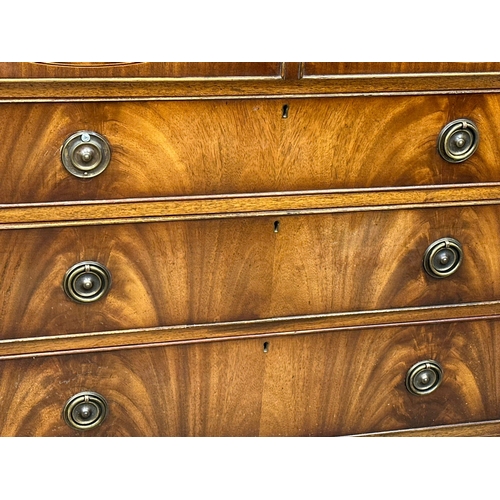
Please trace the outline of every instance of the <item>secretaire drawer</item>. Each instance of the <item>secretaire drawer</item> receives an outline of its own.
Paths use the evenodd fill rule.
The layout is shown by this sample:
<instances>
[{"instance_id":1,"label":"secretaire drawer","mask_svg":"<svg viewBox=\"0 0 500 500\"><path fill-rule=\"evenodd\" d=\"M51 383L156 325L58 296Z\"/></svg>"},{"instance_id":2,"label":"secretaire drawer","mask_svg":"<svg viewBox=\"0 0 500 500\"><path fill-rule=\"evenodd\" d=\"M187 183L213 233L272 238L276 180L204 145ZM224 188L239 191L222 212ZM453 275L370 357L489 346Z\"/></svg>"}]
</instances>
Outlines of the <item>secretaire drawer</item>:
<instances>
[{"instance_id":1,"label":"secretaire drawer","mask_svg":"<svg viewBox=\"0 0 500 500\"><path fill-rule=\"evenodd\" d=\"M359 75L378 75L383 77L390 75L395 76L412 74L412 76L423 74L435 74L458 73L462 72L469 73L481 73L496 72L500 71L500 64L496 62L385 62L305 62L303 65L303 75L305 78L309 77Z\"/></svg>"},{"instance_id":2,"label":"secretaire drawer","mask_svg":"<svg viewBox=\"0 0 500 500\"><path fill-rule=\"evenodd\" d=\"M500 286L496 278L500 273L500 206L483 206L309 215L180 221L79 227L6 230L0 231L0 268L2 272L2 291L0 295L1 337L6 338L225 321L235 321L278 317L482 301L500 299Z\"/></svg>"},{"instance_id":3,"label":"secretaire drawer","mask_svg":"<svg viewBox=\"0 0 500 500\"><path fill-rule=\"evenodd\" d=\"M134 349L0 361L0 434L4 436L66 435L115 436L202 436L214 435L251 436L329 436L474 422L499 418L499 325L492 321L467 321L431 325L399 326L330 333Z\"/></svg>"},{"instance_id":4,"label":"secretaire drawer","mask_svg":"<svg viewBox=\"0 0 500 500\"><path fill-rule=\"evenodd\" d=\"M469 95L463 96L345 97L331 98L118 102L53 103L1 103L0 108L0 176L0 203L45 202L54 201L289 191L492 182L500 182L500 171L497 160L500 153L499 97L495 95ZM442 151L453 151L452 162L445 160L438 150L438 138L443 137ZM473 150L472 156L462 161Z\"/></svg>"},{"instance_id":5,"label":"secretaire drawer","mask_svg":"<svg viewBox=\"0 0 500 500\"><path fill-rule=\"evenodd\" d=\"M0 69L0 78L45 78L49 79L60 78L138 78L144 77L151 78L184 78L257 77L280 78L282 70L282 63L272 62L138 62L2 62Z\"/></svg>"}]
</instances>

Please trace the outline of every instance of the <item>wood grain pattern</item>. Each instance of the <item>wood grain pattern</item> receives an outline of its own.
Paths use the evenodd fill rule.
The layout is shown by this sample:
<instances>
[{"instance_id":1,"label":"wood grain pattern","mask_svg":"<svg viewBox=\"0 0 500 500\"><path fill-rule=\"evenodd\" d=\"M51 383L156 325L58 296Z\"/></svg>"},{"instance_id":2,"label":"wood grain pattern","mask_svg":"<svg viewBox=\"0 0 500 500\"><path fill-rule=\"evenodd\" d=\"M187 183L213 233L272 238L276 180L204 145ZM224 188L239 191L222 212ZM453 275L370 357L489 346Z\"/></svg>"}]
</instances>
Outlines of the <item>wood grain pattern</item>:
<instances>
[{"instance_id":1,"label":"wood grain pattern","mask_svg":"<svg viewBox=\"0 0 500 500\"><path fill-rule=\"evenodd\" d=\"M266 366L266 375L262 408L261 435L344 435L379 430L400 429L477 421L498 418L499 380L495 369L499 346L495 335L496 323L479 322L459 325L454 324L423 327L391 328L370 333L354 332L321 337L303 336L270 343ZM415 396L408 393L404 384L407 370L415 363L427 359L434 359L444 366L443 384L434 392L425 396Z\"/></svg>"},{"instance_id":2,"label":"wood grain pattern","mask_svg":"<svg viewBox=\"0 0 500 500\"><path fill-rule=\"evenodd\" d=\"M393 326L427 325L436 323L465 322L483 320L499 320L500 301L491 301L446 305L357 312L353 313L336 313L320 315L296 316L258 320L240 321L190 325L182 325L109 331L0 340L0 359L13 359L58 354L88 352L94 350L114 350L122 348L135 348L139 346L161 346L213 342L224 340L259 338L267 339L278 336L291 336L311 333L318 334L344 330L372 329Z\"/></svg>"},{"instance_id":3,"label":"wood grain pattern","mask_svg":"<svg viewBox=\"0 0 500 500\"><path fill-rule=\"evenodd\" d=\"M500 238L500 181L499 158L500 63L0 63L0 273L0 436L220 436L494 435L499 433ZM110 168L93 180L78 180L65 171L60 160L61 143L77 130L95 130L109 138L113 152ZM105 299L93 304L75 304L65 296L61 283L67 268L85 259L105 263L113 275L113 286ZM442 126L458 117L474 120L482 136L478 152L464 164L449 165L437 154L436 141ZM100 428L83 434L66 427L60 412L70 396L84 390L98 391L109 401L110 415ZM464 262L456 274L441 281L424 273L421 257L430 243L445 236L457 238L464 247ZM429 396L411 396L403 384L408 368L424 359L436 359L444 368L443 384Z\"/></svg>"},{"instance_id":4,"label":"wood grain pattern","mask_svg":"<svg viewBox=\"0 0 500 500\"><path fill-rule=\"evenodd\" d=\"M281 63L275 62L144 62L125 62L121 63L89 62L2 62L0 66L0 78L85 78L134 77L225 77L230 76L279 77L281 69Z\"/></svg>"},{"instance_id":5,"label":"wood grain pattern","mask_svg":"<svg viewBox=\"0 0 500 500\"><path fill-rule=\"evenodd\" d=\"M471 323L385 329L270 339L265 353L261 340L230 341L207 344L139 349L0 362L0 427L2 436L69 436L81 434L67 428L61 417L62 408L69 397L83 390L97 391L109 401L109 417L100 427L85 434L97 436L329 436L476 422L498 418L499 378L498 322L479 321ZM428 396L411 396L403 385L407 370L417 361L433 358L444 368L443 384Z\"/></svg>"},{"instance_id":6,"label":"wood grain pattern","mask_svg":"<svg viewBox=\"0 0 500 500\"><path fill-rule=\"evenodd\" d=\"M465 98L461 96L387 97L327 99L188 102L28 104L0 104L0 156L5 159L0 165L0 203L16 203L238 193L247 193L468 183L500 182L500 171L495 160L500 154L500 125L490 117L500 114L500 97L483 95ZM67 172L60 161L60 150L66 138L80 130L93 130L106 136L112 147L111 164L101 175L92 179L78 179ZM449 164L439 156L436 145L439 132L449 121L465 117L475 121L480 131L481 141L477 152L470 160L458 165ZM283 108L288 105L287 118L283 119Z\"/></svg>"},{"instance_id":7,"label":"wood grain pattern","mask_svg":"<svg viewBox=\"0 0 500 500\"><path fill-rule=\"evenodd\" d=\"M348 75L377 74L395 74L446 73L469 72L500 72L500 62L318 62L307 62L303 64L303 73L304 77L326 75Z\"/></svg>"},{"instance_id":8,"label":"wood grain pattern","mask_svg":"<svg viewBox=\"0 0 500 500\"><path fill-rule=\"evenodd\" d=\"M296 80L274 77L186 78L106 78L59 79L39 78L0 79L0 102L52 102L63 101L89 102L100 101L106 102L123 101L180 100L249 99L301 98L346 96L399 95L433 95L479 94L498 93L500 88L500 78L498 73L439 73L433 74L391 75L349 75L330 77L304 78Z\"/></svg>"},{"instance_id":9,"label":"wood grain pattern","mask_svg":"<svg viewBox=\"0 0 500 500\"><path fill-rule=\"evenodd\" d=\"M474 184L464 186L447 186L353 190L338 190L299 192L263 193L259 194L181 197L71 202L60 202L33 204L0 204L0 230L12 229L134 223L188 220L205 220L227 218L297 215L424 208L459 207L489 205L498 205L500 201L500 186L496 183L482 185Z\"/></svg>"},{"instance_id":10,"label":"wood grain pattern","mask_svg":"<svg viewBox=\"0 0 500 500\"><path fill-rule=\"evenodd\" d=\"M248 320L289 316L437 305L500 299L500 286L495 278L500 272L500 215L498 206L488 206L282 217L278 219L268 217L106 226L2 231L0 235L0 266L4 293L0 296L1 338L53 335L161 326ZM105 299L91 304L76 304L67 299L61 288L65 272L74 264L85 260L94 260L108 267L113 277L113 288ZM446 236L457 238L464 247L464 263L455 274L444 280L428 277L421 263L426 249L433 241Z\"/></svg>"},{"instance_id":11,"label":"wood grain pattern","mask_svg":"<svg viewBox=\"0 0 500 500\"><path fill-rule=\"evenodd\" d=\"M496 437L500 436L500 421L497 420L482 422L471 422L462 424L439 426L423 428L409 429L398 431L386 431L386 432L357 435L357 437Z\"/></svg>"},{"instance_id":12,"label":"wood grain pattern","mask_svg":"<svg viewBox=\"0 0 500 500\"><path fill-rule=\"evenodd\" d=\"M0 419L0 436L77 436L85 433L71 430L63 421L62 412L65 403L73 395L85 390L97 391L108 400L110 414L102 426L84 434L97 436L258 435L264 358L260 342L253 342L253 349L248 349L248 344L234 343L230 349L223 345L212 349L201 346L152 349L140 349L133 352L122 352L76 356L51 357L36 361L28 360L0 363L0 400L3 410Z\"/></svg>"}]
</instances>

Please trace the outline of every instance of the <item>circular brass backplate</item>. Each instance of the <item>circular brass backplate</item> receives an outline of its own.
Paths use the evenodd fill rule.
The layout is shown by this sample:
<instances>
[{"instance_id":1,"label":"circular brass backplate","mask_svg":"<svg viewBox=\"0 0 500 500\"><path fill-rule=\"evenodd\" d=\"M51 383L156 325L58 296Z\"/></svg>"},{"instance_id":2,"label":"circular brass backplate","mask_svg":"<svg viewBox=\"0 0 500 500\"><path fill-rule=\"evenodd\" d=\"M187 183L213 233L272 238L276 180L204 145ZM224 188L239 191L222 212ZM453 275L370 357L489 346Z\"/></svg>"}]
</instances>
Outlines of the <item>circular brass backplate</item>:
<instances>
[{"instance_id":1,"label":"circular brass backplate","mask_svg":"<svg viewBox=\"0 0 500 500\"><path fill-rule=\"evenodd\" d=\"M431 276L437 278L444 278L451 275L458 269L462 262L463 258L463 252L461 243L453 238L446 237L435 241L426 250L424 256L423 263L425 271Z\"/></svg>"},{"instance_id":2,"label":"circular brass backplate","mask_svg":"<svg viewBox=\"0 0 500 500\"><path fill-rule=\"evenodd\" d=\"M417 363L411 367L407 374L405 382L407 390L411 393L417 395L425 395L430 393L437 389L441 383L443 376L443 370L440 364L433 360L426 360Z\"/></svg>"},{"instance_id":3,"label":"circular brass backplate","mask_svg":"<svg viewBox=\"0 0 500 500\"><path fill-rule=\"evenodd\" d=\"M449 123L442 129L438 138L438 150L442 158L451 163L459 163L464 161L471 157L477 149L479 142L479 132L477 126L470 119L459 119Z\"/></svg>"},{"instance_id":4,"label":"circular brass backplate","mask_svg":"<svg viewBox=\"0 0 500 500\"><path fill-rule=\"evenodd\" d=\"M63 410L63 417L67 425L76 430L90 430L100 425L106 417L108 412L108 405L106 399L98 393L86 391L77 394L71 397L66 403Z\"/></svg>"},{"instance_id":5,"label":"circular brass backplate","mask_svg":"<svg viewBox=\"0 0 500 500\"><path fill-rule=\"evenodd\" d=\"M108 291L111 285L111 275L108 269L103 265L99 263L90 261L86 261L73 265L66 273L63 282L63 288L68 297L77 302L84 303L95 302L104 296Z\"/></svg>"},{"instance_id":6,"label":"circular brass backplate","mask_svg":"<svg viewBox=\"0 0 500 500\"><path fill-rule=\"evenodd\" d=\"M77 132L66 139L62 147L61 158L64 167L73 175L80 178L92 178L102 173L109 164L111 157L111 148L106 138L96 132L86 130Z\"/></svg>"}]
</instances>

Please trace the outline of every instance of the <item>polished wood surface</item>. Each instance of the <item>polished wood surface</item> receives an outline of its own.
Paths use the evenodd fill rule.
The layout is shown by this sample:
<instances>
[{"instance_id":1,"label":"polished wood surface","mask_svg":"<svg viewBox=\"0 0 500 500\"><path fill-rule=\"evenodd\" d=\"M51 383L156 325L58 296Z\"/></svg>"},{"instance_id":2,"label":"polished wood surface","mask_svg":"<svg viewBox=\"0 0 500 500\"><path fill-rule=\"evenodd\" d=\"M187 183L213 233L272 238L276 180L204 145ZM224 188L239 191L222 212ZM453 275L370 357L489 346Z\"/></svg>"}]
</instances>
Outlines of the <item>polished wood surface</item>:
<instances>
[{"instance_id":1,"label":"polished wood surface","mask_svg":"<svg viewBox=\"0 0 500 500\"><path fill-rule=\"evenodd\" d=\"M496 183L483 185L422 187L358 190L332 190L316 192L283 192L259 194L180 197L70 202L62 202L31 204L8 204L0 205L0 229L16 229L42 227L66 227L75 226L187 220L201 220L223 218L237 218L249 216L270 216L277 217L291 215L358 212L363 211L378 211L420 208L458 207L492 205L497 205L500 201L500 185Z\"/></svg>"},{"instance_id":2,"label":"polished wood surface","mask_svg":"<svg viewBox=\"0 0 500 500\"><path fill-rule=\"evenodd\" d=\"M3 410L0 415L0 429L3 436L76 435L85 433L70 430L61 419L63 405L72 395L86 389L102 394L109 402L109 415L102 425L85 434L99 436L328 436L494 420L498 416L499 382L498 322L479 321L466 323L404 327L269 339L266 347L260 339L129 350L0 362L0 387ZM426 359L434 359L442 365L444 372L442 385L428 396L415 396L408 393L404 382L407 370L417 362Z\"/></svg>"},{"instance_id":3,"label":"polished wood surface","mask_svg":"<svg viewBox=\"0 0 500 500\"><path fill-rule=\"evenodd\" d=\"M172 325L260 319L276 317L437 305L500 299L500 286L495 278L500 272L500 215L498 206L353 213L282 217L278 219L266 217L109 226L0 231L0 264L7 293L0 296L0 310L3 318L0 328L2 338L60 334ZM110 270L113 282L110 294L93 304L77 304L68 299L61 288L66 270L80 261L98 261ZM453 237L463 245L464 262L455 274L445 279L432 278L425 273L422 264L424 253L430 244L443 237Z\"/></svg>"},{"instance_id":4,"label":"polished wood surface","mask_svg":"<svg viewBox=\"0 0 500 500\"><path fill-rule=\"evenodd\" d=\"M189 99L194 100L276 98L301 98L382 95L388 96L405 95L416 96L426 94L442 95L499 93L499 73L425 73L381 75L348 75L324 77L296 78L285 68L282 72L284 77L178 78L87 78L75 79L53 78L8 78L0 79L0 102L50 102L87 101L92 102L137 101Z\"/></svg>"},{"instance_id":5,"label":"polished wood surface","mask_svg":"<svg viewBox=\"0 0 500 500\"><path fill-rule=\"evenodd\" d=\"M0 419L1 435L42 436L72 436L84 433L71 430L62 419L63 406L71 396L84 390L97 391L108 400L110 416L101 427L85 434L101 436L257 435L259 431L260 407L264 359L260 342L253 342L253 350L245 343L235 343L230 346L222 345L215 348L200 346L134 350L109 353L61 357L49 357L42 360L23 360L1 363L0 387L4 411Z\"/></svg>"},{"instance_id":6,"label":"polished wood surface","mask_svg":"<svg viewBox=\"0 0 500 500\"><path fill-rule=\"evenodd\" d=\"M307 62L302 64L302 68L303 76L334 75L380 74L397 74L401 73L406 74L435 73L454 73L465 72L469 73L494 72L500 72L500 63L496 62L385 62Z\"/></svg>"},{"instance_id":7,"label":"polished wood surface","mask_svg":"<svg viewBox=\"0 0 500 500\"><path fill-rule=\"evenodd\" d=\"M484 422L470 422L462 424L438 426L397 431L390 431L361 435L356 435L359 437L496 437L500 436L500 420L493 420Z\"/></svg>"},{"instance_id":8,"label":"polished wood surface","mask_svg":"<svg viewBox=\"0 0 500 500\"><path fill-rule=\"evenodd\" d=\"M246 77L272 77L281 76L288 79L296 79L324 75L339 76L344 75L383 74L462 73L481 73L500 72L500 63L490 62L461 63L457 62L340 62L317 62L295 63L260 62L111 62L2 62L0 66L0 78L111 78L155 78L163 77L172 78L201 77L208 78L245 76Z\"/></svg>"},{"instance_id":9,"label":"polished wood surface","mask_svg":"<svg viewBox=\"0 0 500 500\"><path fill-rule=\"evenodd\" d=\"M0 203L16 203L222 194L320 190L500 182L500 171L495 160L500 154L500 125L490 117L500 114L500 97L495 95L475 96L432 96L387 98L372 97L295 100L271 100L196 102L21 104L0 104L0 155L6 160L0 164ZM91 130L104 135L110 143L112 151L111 163L103 173L93 179L79 179L67 172L61 161L61 148L67 137L80 130ZM477 152L468 160L460 164L449 164L437 152L437 139L442 128L449 122L460 118L469 118L475 122L480 132L480 144Z\"/></svg>"},{"instance_id":10,"label":"polished wood surface","mask_svg":"<svg viewBox=\"0 0 500 500\"><path fill-rule=\"evenodd\" d=\"M0 64L0 78L76 78L133 77L230 77L238 76L265 77L280 77L282 63L272 62L199 62L193 63L183 62L80 62L4 62Z\"/></svg>"},{"instance_id":11,"label":"polished wood surface","mask_svg":"<svg viewBox=\"0 0 500 500\"><path fill-rule=\"evenodd\" d=\"M188 325L180 325L71 334L61 334L50 336L14 338L0 341L0 359L33 358L50 354L84 353L95 350L106 351L123 347L132 348L143 346L187 345L238 339L261 338L265 341L270 338L311 333L319 334L332 332L373 328L384 328L389 326L432 325L437 323L464 322L483 320L500 320L500 301L489 301L457 304L369 311L288 317Z\"/></svg>"},{"instance_id":12,"label":"polished wood surface","mask_svg":"<svg viewBox=\"0 0 500 500\"><path fill-rule=\"evenodd\" d=\"M498 344L496 340L498 323L488 322L400 328L396 327L383 330L350 332L319 336L299 336L279 342L271 341L268 348L273 357L267 358L263 408L267 409L261 420L261 433L267 435L338 435L362 433L367 429L379 431L477 421L497 418L499 380L495 372ZM423 396L410 395L405 386L406 373L416 362L433 359L442 365L444 373L442 385L430 394Z\"/></svg>"},{"instance_id":13,"label":"polished wood surface","mask_svg":"<svg viewBox=\"0 0 500 500\"><path fill-rule=\"evenodd\" d=\"M0 436L205 436L498 435L500 292L500 224L499 126L500 63L263 63L0 63L0 268L3 276L0 297ZM69 175L60 160L62 142L77 130L93 130L109 138L113 157L107 170L96 178L81 180ZM76 263L91 260L107 265L112 275L111 291L97 303L77 304L66 297L62 284L65 271ZM435 144L443 126L459 117L474 120L480 132L479 150L463 164L449 164L440 157ZM86 432L73 431L63 422L62 409L69 397L82 391L99 391L109 402L110 415L100 427ZM464 259L459 271L445 279L430 278L422 268L423 253L432 242L443 237L454 237L463 245ZM435 359L444 369L443 385L427 396L412 396L405 387L405 374L417 361Z\"/></svg>"}]
</instances>

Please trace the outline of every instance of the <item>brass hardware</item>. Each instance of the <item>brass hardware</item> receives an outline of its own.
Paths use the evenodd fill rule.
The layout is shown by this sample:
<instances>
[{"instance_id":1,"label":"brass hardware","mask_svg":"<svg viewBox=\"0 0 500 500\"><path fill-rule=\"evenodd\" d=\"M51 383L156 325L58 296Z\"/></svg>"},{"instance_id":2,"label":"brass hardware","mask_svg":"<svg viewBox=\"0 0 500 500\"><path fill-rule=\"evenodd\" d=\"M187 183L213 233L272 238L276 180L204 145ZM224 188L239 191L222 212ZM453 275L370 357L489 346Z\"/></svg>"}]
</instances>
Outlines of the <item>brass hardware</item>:
<instances>
[{"instance_id":1,"label":"brass hardware","mask_svg":"<svg viewBox=\"0 0 500 500\"><path fill-rule=\"evenodd\" d=\"M87 303L97 301L107 293L111 285L111 275L108 269L104 266L96 262L86 261L74 265L66 272L63 283L63 288L66 293L72 300L82 303Z\"/></svg>"},{"instance_id":2,"label":"brass hardware","mask_svg":"<svg viewBox=\"0 0 500 500\"><path fill-rule=\"evenodd\" d=\"M111 149L109 143L105 137L95 132L89 131L80 131L67 138L63 145L61 155L62 162L65 168L73 175L80 178L91 178L100 174L105 170L109 163L111 158Z\"/></svg>"},{"instance_id":3,"label":"brass hardware","mask_svg":"<svg viewBox=\"0 0 500 500\"><path fill-rule=\"evenodd\" d=\"M435 241L428 247L424 255L423 263L425 271L431 276L437 278L443 278L452 274L458 269L462 262L463 258L463 254L462 245L455 239L446 237Z\"/></svg>"},{"instance_id":4,"label":"brass hardware","mask_svg":"<svg viewBox=\"0 0 500 500\"><path fill-rule=\"evenodd\" d=\"M88 430L97 427L103 422L107 415L108 411L108 405L106 399L101 395L97 393L88 391L79 393L73 396L67 401L63 410L63 417L67 425L76 430Z\"/></svg>"},{"instance_id":5,"label":"brass hardware","mask_svg":"<svg viewBox=\"0 0 500 500\"><path fill-rule=\"evenodd\" d=\"M443 159L452 163L459 163L464 161L471 157L477 149L479 142L479 132L476 126L471 120L465 119L460 119L449 123L441 131L438 140L438 150Z\"/></svg>"},{"instance_id":6,"label":"brass hardware","mask_svg":"<svg viewBox=\"0 0 500 500\"><path fill-rule=\"evenodd\" d=\"M425 395L430 393L437 389L442 382L443 374L443 370L440 364L433 360L427 360L416 363L407 373L405 384L407 389L410 393L417 395Z\"/></svg>"}]
</instances>

